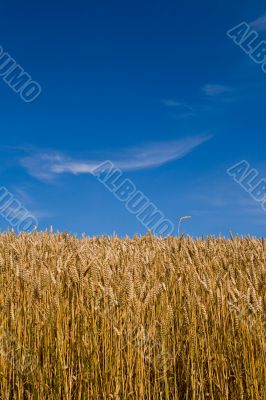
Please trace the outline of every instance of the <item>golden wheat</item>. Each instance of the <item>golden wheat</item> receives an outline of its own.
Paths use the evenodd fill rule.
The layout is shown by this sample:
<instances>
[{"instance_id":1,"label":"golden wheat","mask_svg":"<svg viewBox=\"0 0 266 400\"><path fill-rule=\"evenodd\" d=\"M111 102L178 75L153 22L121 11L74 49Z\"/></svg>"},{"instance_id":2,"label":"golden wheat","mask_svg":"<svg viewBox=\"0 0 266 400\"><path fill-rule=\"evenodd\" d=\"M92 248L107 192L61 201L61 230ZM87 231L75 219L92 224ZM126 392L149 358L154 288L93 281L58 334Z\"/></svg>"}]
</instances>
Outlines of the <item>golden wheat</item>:
<instances>
[{"instance_id":1,"label":"golden wheat","mask_svg":"<svg viewBox=\"0 0 266 400\"><path fill-rule=\"evenodd\" d=\"M10 232L0 235L0 398L4 400L41 399L61 400L114 399L147 400L151 399L202 400L206 399L217 400L266 399L266 248L264 239L232 237L226 241L223 237L200 239L178 237L158 238L151 235L120 239L116 237L78 238L65 233L48 232L16 235Z\"/></svg>"}]
</instances>

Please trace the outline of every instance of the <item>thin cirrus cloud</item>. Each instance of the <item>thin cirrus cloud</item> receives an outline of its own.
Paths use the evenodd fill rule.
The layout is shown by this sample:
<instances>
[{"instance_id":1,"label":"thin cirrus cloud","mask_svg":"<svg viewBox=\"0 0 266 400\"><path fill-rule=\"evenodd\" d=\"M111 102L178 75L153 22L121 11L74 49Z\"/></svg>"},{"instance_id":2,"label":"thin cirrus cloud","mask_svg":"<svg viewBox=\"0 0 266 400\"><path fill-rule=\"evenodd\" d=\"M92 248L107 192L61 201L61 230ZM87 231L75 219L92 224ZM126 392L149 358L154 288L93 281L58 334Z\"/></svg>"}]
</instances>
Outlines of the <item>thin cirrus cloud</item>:
<instances>
[{"instance_id":1,"label":"thin cirrus cloud","mask_svg":"<svg viewBox=\"0 0 266 400\"><path fill-rule=\"evenodd\" d=\"M110 159L116 168L126 171L140 170L154 167L158 167L171 161L183 158L186 155L191 152L197 147L211 138L211 136L199 136L189 137L177 140L147 144L141 147L129 148L119 152L124 156L115 156ZM86 161L82 160L76 160L61 153L53 152L38 152L28 155L20 160L21 166L32 176L43 181L52 181L55 177L64 173L68 173L73 175L86 174L92 174L93 170L107 159L90 160Z\"/></svg>"},{"instance_id":2,"label":"thin cirrus cloud","mask_svg":"<svg viewBox=\"0 0 266 400\"><path fill-rule=\"evenodd\" d=\"M266 12L265 14L259 17L255 20L251 22L250 21L250 26L257 31L262 31L260 32L266 31Z\"/></svg>"},{"instance_id":3,"label":"thin cirrus cloud","mask_svg":"<svg viewBox=\"0 0 266 400\"><path fill-rule=\"evenodd\" d=\"M191 107L185 103L176 101L175 100L167 99L162 99L161 101L165 106L169 107L173 107L193 111Z\"/></svg>"},{"instance_id":4,"label":"thin cirrus cloud","mask_svg":"<svg viewBox=\"0 0 266 400\"><path fill-rule=\"evenodd\" d=\"M203 86L202 90L206 96L214 97L217 96L231 92L232 89L229 87L225 85L217 84L205 84L207 85Z\"/></svg>"},{"instance_id":5,"label":"thin cirrus cloud","mask_svg":"<svg viewBox=\"0 0 266 400\"><path fill-rule=\"evenodd\" d=\"M162 104L173 112L176 117L188 117L194 115L194 111L192 107L191 107L187 104L183 102L179 102L171 99L162 99L161 102Z\"/></svg>"}]
</instances>

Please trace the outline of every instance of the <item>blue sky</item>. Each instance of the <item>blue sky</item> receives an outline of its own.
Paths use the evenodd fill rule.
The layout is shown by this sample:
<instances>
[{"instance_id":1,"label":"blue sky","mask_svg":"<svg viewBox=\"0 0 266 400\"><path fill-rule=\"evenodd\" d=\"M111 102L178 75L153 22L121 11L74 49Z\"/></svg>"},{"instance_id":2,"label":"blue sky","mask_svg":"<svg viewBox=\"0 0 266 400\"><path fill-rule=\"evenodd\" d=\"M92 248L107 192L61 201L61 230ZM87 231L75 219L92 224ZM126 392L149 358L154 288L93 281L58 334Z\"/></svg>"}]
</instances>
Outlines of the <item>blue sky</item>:
<instances>
[{"instance_id":1,"label":"blue sky","mask_svg":"<svg viewBox=\"0 0 266 400\"><path fill-rule=\"evenodd\" d=\"M122 169L124 177L130 179L174 224L182 215L192 215L191 219L183 222L183 231L190 235L239 233L262 236L265 232L266 215L259 204L225 172L229 167L244 159L259 171L261 178L266 178L265 150L266 144L265 125L266 73L225 34L228 30L243 21L251 23L262 39L266 39L266 7L263 1L252 2L172 1L77 1L73 2L9 2L2 5L0 31L1 47L41 85L42 93L34 102L26 103L0 78L1 133L0 150L0 181L38 220L40 230L52 226L57 230L94 235L108 234L129 235L145 233L146 229L90 172L90 167L109 159ZM0 215L0 229L5 230L9 223Z\"/></svg>"}]
</instances>

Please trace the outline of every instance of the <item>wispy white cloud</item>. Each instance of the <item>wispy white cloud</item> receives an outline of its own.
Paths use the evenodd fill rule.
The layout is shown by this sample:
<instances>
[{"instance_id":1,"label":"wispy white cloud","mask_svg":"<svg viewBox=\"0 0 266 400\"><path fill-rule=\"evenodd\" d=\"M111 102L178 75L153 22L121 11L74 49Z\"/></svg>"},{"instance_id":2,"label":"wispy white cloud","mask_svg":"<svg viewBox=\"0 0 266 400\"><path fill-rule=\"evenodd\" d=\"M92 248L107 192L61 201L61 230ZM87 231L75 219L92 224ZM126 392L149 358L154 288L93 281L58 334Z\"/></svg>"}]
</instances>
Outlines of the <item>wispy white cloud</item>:
<instances>
[{"instance_id":1,"label":"wispy white cloud","mask_svg":"<svg viewBox=\"0 0 266 400\"><path fill-rule=\"evenodd\" d=\"M169 107L173 107L186 109L192 111L192 108L190 106L183 102L179 102L174 100L168 99L162 99L161 101L165 106Z\"/></svg>"},{"instance_id":2,"label":"wispy white cloud","mask_svg":"<svg viewBox=\"0 0 266 400\"><path fill-rule=\"evenodd\" d=\"M191 215L204 216L211 218L212 214L215 221L221 220L225 221L226 220L236 223L237 221L250 221L251 224L260 225L260 221L266 221L266 214L259 203L250 198L249 192L248 194L232 180L228 180L228 176L221 170L213 170L197 182L193 187L193 193L187 192L186 197L188 206L192 201ZM196 208L193 207L197 204Z\"/></svg>"},{"instance_id":3,"label":"wispy white cloud","mask_svg":"<svg viewBox=\"0 0 266 400\"><path fill-rule=\"evenodd\" d=\"M124 171L136 170L157 167L173 160L180 159L192 151L197 147L211 138L211 136L204 135L202 136L194 136L172 141L152 143L145 146L126 149L120 151L119 155L111 158L114 165ZM21 165L25 168L30 175L44 181L48 181L52 180L57 176L64 173L69 173L74 175L85 174L91 174L96 167L105 160L76 160L61 153L53 152L38 152L29 155L20 160Z\"/></svg>"},{"instance_id":4,"label":"wispy white cloud","mask_svg":"<svg viewBox=\"0 0 266 400\"><path fill-rule=\"evenodd\" d=\"M202 91L203 91L205 95L212 97L217 96L228 93L229 93L233 90L231 88L225 85L215 84L207 84L203 86Z\"/></svg>"},{"instance_id":5,"label":"wispy white cloud","mask_svg":"<svg viewBox=\"0 0 266 400\"><path fill-rule=\"evenodd\" d=\"M257 31L266 31L266 12L265 14L259 17L255 20L250 23L250 26Z\"/></svg>"},{"instance_id":6,"label":"wispy white cloud","mask_svg":"<svg viewBox=\"0 0 266 400\"><path fill-rule=\"evenodd\" d=\"M42 210L38 208L38 204L36 204L36 199L28 192L32 191L24 185L14 185L16 186L11 186L11 191L14 196L21 204L21 206L26 208L31 215L32 215L39 220L44 218L51 217L53 214L49 211L42 209ZM12 214L16 212L16 209L12 210L12 209L11 205L9 209Z\"/></svg>"},{"instance_id":7,"label":"wispy white cloud","mask_svg":"<svg viewBox=\"0 0 266 400\"><path fill-rule=\"evenodd\" d=\"M170 99L161 99L161 103L168 108L171 109L171 113L172 111L174 117L182 118L184 117L188 117L194 115L194 111L192 107L185 103Z\"/></svg>"},{"instance_id":8,"label":"wispy white cloud","mask_svg":"<svg viewBox=\"0 0 266 400\"><path fill-rule=\"evenodd\" d=\"M8 224L10 223L14 227L18 225L21 220L28 216L35 218L37 222L44 218L51 216L51 214L46 211L37 210L35 207L35 202L33 198L29 194L24 187L20 186L15 186L11 185L10 192L8 188L5 193L8 193L7 202L5 206L1 211L0 219L4 219Z\"/></svg>"}]
</instances>

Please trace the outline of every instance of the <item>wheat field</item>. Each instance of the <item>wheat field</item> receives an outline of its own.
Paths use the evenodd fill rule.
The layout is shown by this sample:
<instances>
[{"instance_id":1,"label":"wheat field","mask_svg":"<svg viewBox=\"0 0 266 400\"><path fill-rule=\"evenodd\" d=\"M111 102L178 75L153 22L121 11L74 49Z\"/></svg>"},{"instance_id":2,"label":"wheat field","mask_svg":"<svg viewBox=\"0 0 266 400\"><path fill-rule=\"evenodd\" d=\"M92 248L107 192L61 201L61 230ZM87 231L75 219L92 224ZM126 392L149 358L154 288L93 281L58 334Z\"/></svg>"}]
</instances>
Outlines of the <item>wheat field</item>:
<instances>
[{"instance_id":1,"label":"wheat field","mask_svg":"<svg viewBox=\"0 0 266 400\"><path fill-rule=\"evenodd\" d=\"M120 239L116 237L77 237L64 233L48 232L16 235L11 232L0 234L0 319L1 323L0 342L0 399L13 399L137 399L219 400L266 399L266 346L265 342L266 280L266 244L263 239L248 237L193 239L189 237L157 238L148 233L146 236Z\"/></svg>"}]
</instances>

